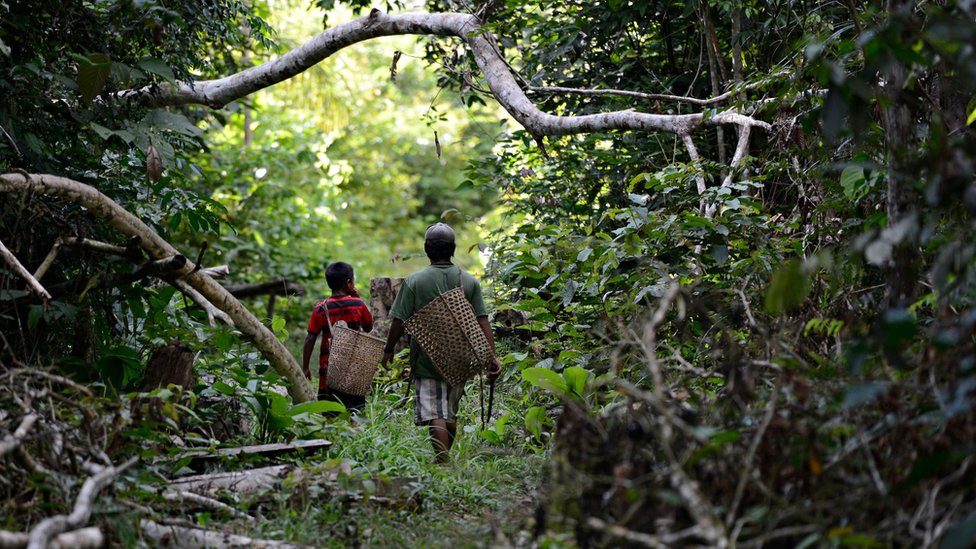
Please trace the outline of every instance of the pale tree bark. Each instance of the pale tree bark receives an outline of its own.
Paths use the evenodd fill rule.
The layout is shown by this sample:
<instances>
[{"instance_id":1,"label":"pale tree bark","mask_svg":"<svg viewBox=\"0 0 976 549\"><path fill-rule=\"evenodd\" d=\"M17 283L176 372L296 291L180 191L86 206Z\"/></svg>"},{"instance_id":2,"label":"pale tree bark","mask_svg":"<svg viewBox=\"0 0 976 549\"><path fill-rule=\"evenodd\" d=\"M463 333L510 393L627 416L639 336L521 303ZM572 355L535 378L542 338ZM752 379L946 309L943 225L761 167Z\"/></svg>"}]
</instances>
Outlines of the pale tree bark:
<instances>
[{"instance_id":1,"label":"pale tree bark","mask_svg":"<svg viewBox=\"0 0 976 549\"><path fill-rule=\"evenodd\" d=\"M47 549L97 549L105 546L105 536L98 527L88 527L57 535L48 541ZM29 533L0 531L0 549L22 549L27 547L29 542Z\"/></svg>"},{"instance_id":2,"label":"pale tree bark","mask_svg":"<svg viewBox=\"0 0 976 549\"><path fill-rule=\"evenodd\" d=\"M288 380L288 391L296 402L314 400L316 395L291 353L256 317L225 289L202 270L196 269L192 261L186 260L186 264L174 274L177 279L194 290L190 297L212 303L216 310L208 310L208 314L218 315L216 308L231 319L236 327L254 344L275 370ZM50 175L36 175L17 173L0 174L0 191L18 191L54 195L83 206L95 215L104 219L115 229L128 236L139 237L141 246L151 258L166 259L180 254L173 246L125 209L91 186L66 178Z\"/></svg>"},{"instance_id":3,"label":"pale tree bark","mask_svg":"<svg viewBox=\"0 0 976 549\"><path fill-rule=\"evenodd\" d=\"M144 518L140 523L143 534L149 539L161 545L169 545L186 549L215 549L253 547L285 549L311 549L313 547L289 542L254 538L247 536L214 530L210 530L182 525L162 524Z\"/></svg>"},{"instance_id":4,"label":"pale tree bark","mask_svg":"<svg viewBox=\"0 0 976 549\"><path fill-rule=\"evenodd\" d=\"M46 549L51 539L61 534L83 527L87 522L91 514L95 497L103 489L112 484L115 478L138 461L138 457L134 457L117 467L106 467L85 481L77 497L72 513L68 515L57 515L41 520L30 532L27 545L27 549Z\"/></svg>"},{"instance_id":5,"label":"pale tree bark","mask_svg":"<svg viewBox=\"0 0 976 549\"><path fill-rule=\"evenodd\" d=\"M219 109L230 102L295 76L352 44L379 37L397 35L424 35L455 36L464 40L470 49L493 96L528 132L536 136L546 136L601 132L613 130L652 131L687 134L705 126L740 125L759 126L769 130L769 124L737 112L723 111L706 119L702 113L678 115L665 115L626 110L579 116L558 116L543 112L527 97L498 51L492 35L481 28L479 20L473 15L452 13L390 15L374 9L370 15L326 30L312 39L275 60L220 79L192 82L164 83L156 86L114 93L112 97L151 106L164 106L200 104Z\"/></svg>"}]
</instances>

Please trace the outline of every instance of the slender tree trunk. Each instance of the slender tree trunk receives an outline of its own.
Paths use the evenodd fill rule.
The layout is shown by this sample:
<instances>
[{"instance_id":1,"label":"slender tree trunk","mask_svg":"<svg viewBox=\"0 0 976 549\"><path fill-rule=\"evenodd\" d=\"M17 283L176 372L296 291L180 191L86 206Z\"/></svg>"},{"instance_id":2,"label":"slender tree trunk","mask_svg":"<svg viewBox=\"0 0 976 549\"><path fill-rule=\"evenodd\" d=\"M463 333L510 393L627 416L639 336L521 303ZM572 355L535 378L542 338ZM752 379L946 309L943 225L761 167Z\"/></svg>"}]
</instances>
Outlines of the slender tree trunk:
<instances>
[{"instance_id":1,"label":"slender tree trunk","mask_svg":"<svg viewBox=\"0 0 976 549\"><path fill-rule=\"evenodd\" d=\"M713 96L719 95L722 91L722 86L724 71L718 48L717 39L710 15L707 1L703 0L701 5L704 34L709 65L709 73ZM725 141L723 128L719 127L716 129L717 141L717 155L719 163L724 165L726 161Z\"/></svg>"},{"instance_id":2,"label":"slender tree trunk","mask_svg":"<svg viewBox=\"0 0 976 549\"><path fill-rule=\"evenodd\" d=\"M915 180L910 151L913 143L912 111L902 95L907 82L907 68L899 61L893 61L886 74L883 92L888 101L881 112L885 131L888 183L886 207L889 227L894 227L912 215L919 198L914 186ZM913 234L895 245L886 278L887 304L896 307L906 306L916 297L920 258ZM912 4L904 0L891 0L889 4L889 13L896 18L900 12L906 15Z\"/></svg>"}]
</instances>

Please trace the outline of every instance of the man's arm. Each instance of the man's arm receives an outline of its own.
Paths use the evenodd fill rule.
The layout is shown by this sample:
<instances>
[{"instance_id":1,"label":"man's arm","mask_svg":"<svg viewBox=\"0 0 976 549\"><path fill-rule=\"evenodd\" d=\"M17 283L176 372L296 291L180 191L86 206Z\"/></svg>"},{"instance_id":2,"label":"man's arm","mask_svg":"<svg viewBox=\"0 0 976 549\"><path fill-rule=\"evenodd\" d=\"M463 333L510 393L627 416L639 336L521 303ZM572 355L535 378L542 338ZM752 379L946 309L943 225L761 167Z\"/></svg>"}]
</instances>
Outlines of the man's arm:
<instances>
[{"instance_id":1,"label":"man's arm","mask_svg":"<svg viewBox=\"0 0 976 549\"><path fill-rule=\"evenodd\" d=\"M303 347L303 373L307 379L311 379L311 372L309 366L311 357L318 334L307 332Z\"/></svg>"},{"instance_id":2,"label":"man's arm","mask_svg":"<svg viewBox=\"0 0 976 549\"><path fill-rule=\"evenodd\" d=\"M486 371L488 379L494 379L498 377L503 369L500 361L497 356L494 342L492 329L487 316L478 316L477 320L488 341L492 356L486 365Z\"/></svg>"},{"instance_id":3,"label":"man's arm","mask_svg":"<svg viewBox=\"0 0 976 549\"><path fill-rule=\"evenodd\" d=\"M384 349L384 354L381 363L384 367L385 366L392 361L395 347L402 335L404 330L403 321L398 318L393 318L391 326Z\"/></svg>"}]
</instances>

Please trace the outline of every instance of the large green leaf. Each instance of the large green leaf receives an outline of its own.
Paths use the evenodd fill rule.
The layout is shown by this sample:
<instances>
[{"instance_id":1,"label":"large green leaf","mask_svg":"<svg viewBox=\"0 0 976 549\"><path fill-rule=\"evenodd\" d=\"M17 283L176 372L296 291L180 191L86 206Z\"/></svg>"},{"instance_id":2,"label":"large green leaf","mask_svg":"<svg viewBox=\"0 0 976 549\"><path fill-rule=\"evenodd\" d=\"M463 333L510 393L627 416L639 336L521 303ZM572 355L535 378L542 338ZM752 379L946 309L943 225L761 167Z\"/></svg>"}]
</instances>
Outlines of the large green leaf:
<instances>
[{"instance_id":1,"label":"large green leaf","mask_svg":"<svg viewBox=\"0 0 976 549\"><path fill-rule=\"evenodd\" d=\"M294 416L305 413L327 413L334 412L341 413L347 411L346 407L341 403L333 401L310 401L295 405L289 410L289 415Z\"/></svg>"},{"instance_id":2,"label":"large green leaf","mask_svg":"<svg viewBox=\"0 0 976 549\"><path fill-rule=\"evenodd\" d=\"M523 378L534 386L553 392L560 396L567 394L567 387L566 380L557 373L549 369L540 367L530 367L522 371Z\"/></svg>"},{"instance_id":3,"label":"large green leaf","mask_svg":"<svg viewBox=\"0 0 976 549\"><path fill-rule=\"evenodd\" d=\"M78 74L76 80L78 84L83 100L88 103L92 102L97 95L101 92L105 85L109 75L111 67L111 59L108 54L102 53L93 53L86 56L74 56L78 63Z\"/></svg>"},{"instance_id":4,"label":"large green leaf","mask_svg":"<svg viewBox=\"0 0 976 549\"><path fill-rule=\"evenodd\" d=\"M563 376L566 382L567 389L578 397L583 397L586 384L590 377L592 377L592 373L581 367L575 366L566 368L563 372Z\"/></svg>"},{"instance_id":5,"label":"large green leaf","mask_svg":"<svg viewBox=\"0 0 976 549\"><path fill-rule=\"evenodd\" d=\"M526 429L537 439L541 439L542 431L546 417L545 412L545 408L540 406L536 406L528 409L525 414L524 420Z\"/></svg>"}]
</instances>

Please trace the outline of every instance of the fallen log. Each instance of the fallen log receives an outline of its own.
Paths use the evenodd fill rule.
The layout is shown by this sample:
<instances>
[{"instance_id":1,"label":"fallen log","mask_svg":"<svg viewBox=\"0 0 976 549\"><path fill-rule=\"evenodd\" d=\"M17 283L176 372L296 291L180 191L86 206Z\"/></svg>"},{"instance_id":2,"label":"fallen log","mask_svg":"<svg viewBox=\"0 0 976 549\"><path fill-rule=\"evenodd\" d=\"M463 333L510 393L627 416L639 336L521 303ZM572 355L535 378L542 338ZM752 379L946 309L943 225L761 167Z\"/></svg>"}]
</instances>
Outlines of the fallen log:
<instances>
[{"instance_id":1,"label":"fallen log","mask_svg":"<svg viewBox=\"0 0 976 549\"><path fill-rule=\"evenodd\" d=\"M241 456L247 456L260 455L269 457L285 453L299 452L304 453L317 451L331 446L333 442L323 439L316 439L312 440L299 440L289 443L276 443L238 447L224 448L213 450L204 450L190 451L166 458L167 461L189 458L202 461Z\"/></svg>"},{"instance_id":2,"label":"fallen log","mask_svg":"<svg viewBox=\"0 0 976 549\"><path fill-rule=\"evenodd\" d=\"M312 547L285 541L269 540L252 538L248 536L219 531L160 523L146 519L141 519L140 524L143 534L149 539L155 542L158 547L178 547L186 549L207 548L219 549L226 548L260 547L284 549L310 549Z\"/></svg>"},{"instance_id":3,"label":"fallen log","mask_svg":"<svg viewBox=\"0 0 976 549\"><path fill-rule=\"evenodd\" d=\"M85 481L77 497L73 511L70 515L57 515L41 520L30 532L27 545L27 549L44 549L48 547L51 539L63 533L79 528L87 522L90 516L95 498L99 491L112 484L117 476L136 463L139 459L134 457L117 467L106 467Z\"/></svg>"},{"instance_id":4,"label":"fallen log","mask_svg":"<svg viewBox=\"0 0 976 549\"><path fill-rule=\"evenodd\" d=\"M344 464L337 467L316 470L299 468L293 465L280 465L241 471L196 475L179 479L164 487L164 492L195 493L214 500L224 493L232 493L236 501L245 498L261 499L264 494L280 494L283 489L293 489L297 500L301 501L309 486L325 487L329 493L351 500L387 506L415 509L420 505L422 499L418 489L418 479L414 477L403 477L388 479L354 478L351 490L345 481L339 486L339 478L351 476L351 468Z\"/></svg>"},{"instance_id":5,"label":"fallen log","mask_svg":"<svg viewBox=\"0 0 976 549\"><path fill-rule=\"evenodd\" d=\"M181 502L195 504L207 509L226 513L233 518L246 520L252 523L256 517L254 517L220 501L191 492L184 491L180 492L170 490L163 493L163 498L168 501Z\"/></svg>"},{"instance_id":6,"label":"fallen log","mask_svg":"<svg viewBox=\"0 0 976 549\"><path fill-rule=\"evenodd\" d=\"M104 536L100 529L95 527L87 527L76 530L59 534L51 539L47 545L47 549L86 549L103 547L105 541ZM0 549L21 549L28 547L29 533L0 531Z\"/></svg>"}]
</instances>

